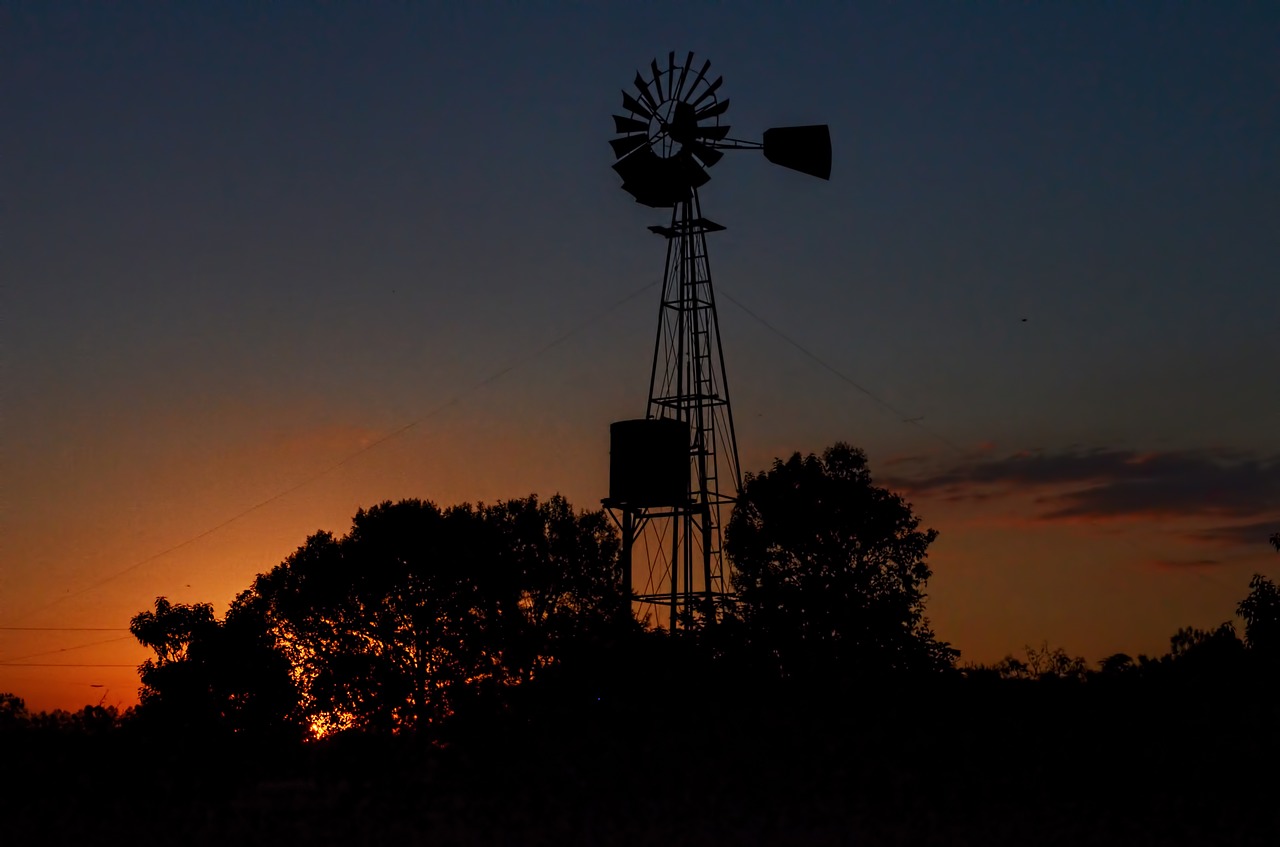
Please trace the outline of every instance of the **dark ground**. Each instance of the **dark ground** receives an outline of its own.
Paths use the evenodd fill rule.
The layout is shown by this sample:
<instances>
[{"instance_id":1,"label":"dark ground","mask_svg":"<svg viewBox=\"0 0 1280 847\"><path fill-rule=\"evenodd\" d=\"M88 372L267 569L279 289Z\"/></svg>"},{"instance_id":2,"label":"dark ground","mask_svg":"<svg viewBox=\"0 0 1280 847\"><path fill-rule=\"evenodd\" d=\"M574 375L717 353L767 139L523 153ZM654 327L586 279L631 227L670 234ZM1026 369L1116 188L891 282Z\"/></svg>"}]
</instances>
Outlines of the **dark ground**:
<instances>
[{"instance_id":1,"label":"dark ground","mask_svg":"<svg viewBox=\"0 0 1280 847\"><path fill-rule=\"evenodd\" d=\"M702 692L692 699L708 705L699 713L590 699L464 730L444 746L399 738L340 737L300 746L156 736L133 727L93 736L27 730L0 735L3 844L355 845L836 844L1054 845L1280 845L1280 708L1265 685L1235 690L1189 685L1139 689L1117 685L965 684L908 689L886 685L831 691Z\"/></svg>"}]
</instances>

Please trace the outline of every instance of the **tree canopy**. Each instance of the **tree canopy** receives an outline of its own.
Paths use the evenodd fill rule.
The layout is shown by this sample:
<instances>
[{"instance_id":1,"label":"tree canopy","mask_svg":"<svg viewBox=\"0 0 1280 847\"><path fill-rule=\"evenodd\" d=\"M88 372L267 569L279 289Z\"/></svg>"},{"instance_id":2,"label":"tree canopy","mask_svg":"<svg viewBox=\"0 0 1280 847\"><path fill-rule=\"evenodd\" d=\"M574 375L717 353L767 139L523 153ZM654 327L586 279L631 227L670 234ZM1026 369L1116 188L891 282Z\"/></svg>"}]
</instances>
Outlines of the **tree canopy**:
<instances>
[{"instance_id":1,"label":"tree canopy","mask_svg":"<svg viewBox=\"0 0 1280 847\"><path fill-rule=\"evenodd\" d=\"M795 454L760 474L748 475L726 533L725 549L733 564L736 601L729 622L741 629L750 649L786 676L854 669L866 673L935 670L951 666L958 653L935 637L924 614L925 586L932 573L926 561L928 547L938 535L933 529L920 530L920 520L901 497L873 483L864 452L839 442L819 456Z\"/></svg>"},{"instance_id":2,"label":"tree canopy","mask_svg":"<svg viewBox=\"0 0 1280 847\"><path fill-rule=\"evenodd\" d=\"M351 531L340 539L324 531L314 535L282 564L262 576L234 602L233 611L251 611L263 621L291 664L307 718L316 731L354 727L395 731L426 729L469 703L494 699L504 689L524 683L574 649L573 639L630 625L630 608L616 583L618 539L602 513L577 514L561 496L541 503L534 497L475 507L465 504L443 509L428 501L385 502L356 514Z\"/></svg>"},{"instance_id":3,"label":"tree canopy","mask_svg":"<svg viewBox=\"0 0 1280 847\"><path fill-rule=\"evenodd\" d=\"M154 610L141 612L131 620L130 630L140 643L154 650L156 657L140 665L140 713L153 722L200 733L216 730L296 734L298 730L298 699L289 664L262 623L250 610L233 608L223 621L216 618L211 604L174 604L164 597L155 599Z\"/></svg>"},{"instance_id":4,"label":"tree canopy","mask_svg":"<svg viewBox=\"0 0 1280 847\"><path fill-rule=\"evenodd\" d=\"M1280 660L1280 587L1262 574L1254 574L1249 584L1250 592L1237 606L1237 615L1245 621L1245 643L1250 649Z\"/></svg>"}]
</instances>

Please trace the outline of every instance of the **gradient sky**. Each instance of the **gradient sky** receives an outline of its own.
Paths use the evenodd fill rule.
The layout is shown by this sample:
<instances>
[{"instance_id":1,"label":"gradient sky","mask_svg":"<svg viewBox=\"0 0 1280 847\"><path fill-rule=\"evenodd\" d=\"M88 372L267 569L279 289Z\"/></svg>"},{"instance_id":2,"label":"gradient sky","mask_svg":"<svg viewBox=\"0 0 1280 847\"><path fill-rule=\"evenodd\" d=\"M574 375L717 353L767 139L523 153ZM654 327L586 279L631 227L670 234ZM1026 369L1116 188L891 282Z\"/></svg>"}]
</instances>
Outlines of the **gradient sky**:
<instances>
[{"instance_id":1,"label":"gradient sky","mask_svg":"<svg viewBox=\"0 0 1280 847\"><path fill-rule=\"evenodd\" d=\"M844 440L867 449L876 478L902 491L941 537L931 550L930 618L966 661L987 662L1044 640L1095 660L1114 651L1162 653L1176 627L1228 620L1254 571L1277 575L1266 535L1280 528L1280 15L1276 4L616 4L106 4L1 2L0 7L0 302L3 306L3 511L0 541L0 686L39 708L134 702L142 651L123 628L157 596L225 605L319 528L344 533L356 508L412 495L444 504L559 492L591 509L607 491L608 422L644 413L658 289L617 305L661 276L664 244L644 228L664 218L620 192L608 144L622 89L652 56L694 50L724 76L735 137L754 137L771 125L828 122L835 155L830 183L774 167L751 152L727 155L702 193L705 214L729 228L709 243L744 468ZM735 304L739 302L878 400L834 375Z\"/></svg>"}]
</instances>

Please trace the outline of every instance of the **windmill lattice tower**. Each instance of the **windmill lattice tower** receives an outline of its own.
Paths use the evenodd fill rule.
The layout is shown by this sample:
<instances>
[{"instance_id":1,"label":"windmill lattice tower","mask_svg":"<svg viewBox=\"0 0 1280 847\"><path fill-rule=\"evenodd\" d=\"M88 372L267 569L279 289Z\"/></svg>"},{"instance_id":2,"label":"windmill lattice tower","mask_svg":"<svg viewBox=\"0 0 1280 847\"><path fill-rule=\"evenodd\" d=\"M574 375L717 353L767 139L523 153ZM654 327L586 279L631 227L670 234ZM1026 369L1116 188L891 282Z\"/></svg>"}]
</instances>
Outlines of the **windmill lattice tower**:
<instances>
[{"instance_id":1,"label":"windmill lattice tower","mask_svg":"<svg viewBox=\"0 0 1280 847\"><path fill-rule=\"evenodd\" d=\"M827 180L832 156L826 125L772 128L757 142L729 138L730 126L721 122L730 101L719 96L724 77L708 78L709 60L695 72L692 51L681 65L672 51L664 68L653 60L648 77L637 71L634 92L621 92L626 115L613 115L617 137L610 141L617 159L613 167L623 179L623 188L644 206L671 209L670 223L648 227L667 241L666 262L645 419L614 422L611 428L610 496L603 501L620 524L623 544L620 579L641 606L640 614L673 630L715 619L719 601L732 590L723 551L723 531L741 486L741 472L705 236L725 228L703 216L698 190L710 180L707 169L719 162L726 150L760 150L773 163Z\"/></svg>"}]
</instances>

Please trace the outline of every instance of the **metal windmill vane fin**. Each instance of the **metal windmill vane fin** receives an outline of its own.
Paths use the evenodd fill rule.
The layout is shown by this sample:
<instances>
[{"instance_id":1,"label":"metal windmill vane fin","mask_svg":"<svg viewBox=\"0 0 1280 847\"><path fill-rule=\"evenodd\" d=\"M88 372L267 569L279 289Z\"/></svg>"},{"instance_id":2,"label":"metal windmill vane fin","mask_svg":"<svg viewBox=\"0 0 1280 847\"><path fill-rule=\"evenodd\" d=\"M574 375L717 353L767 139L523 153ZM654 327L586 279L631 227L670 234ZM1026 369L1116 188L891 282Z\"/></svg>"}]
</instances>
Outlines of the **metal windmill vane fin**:
<instances>
[{"instance_id":1,"label":"metal windmill vane fin","mask_svg":"<svg viewBox=\"0 0 1280 847\"><path fill-rule=\"evenodd\" d=\"M615 132L622 133L647 132L648 128L648 122L628 117L613 115L615 126Z\"/></svg>"},{"instance_id":2,"label":"metal windmill vane fin","mask_svg":"<svg viewBox=\"0 0 1280 847\"><path fill-rule=\"evenodd\" d=\"M704 90L702 94L696 99L692 103L695 107L708 97L713 96L722 84L724 80L723 76L720 76Z\"/></svg>"},{"instance_id":3,"label":"metal windmill vane fin","mask_svg":"<svg viewBox=\"0 0 1280 847\"><path fill-rule=\"evenodd\" d=\"M649 107L651 111L656 112L658 108L658 102L653 97L650 91L647 83L639 72L637 71L633 82L637 89L642 99Z\"/></svg>"},{"instance_id":4,"label":"metal windmill vane fin","mask_svg":"<svg viewBox=\"0 0 1280 847\"><path fill-rule=\"evenodd\" d=\"M690 50L684 65L681 69L679 80L676 84L673 98L679 100L683 91L688 72L692 63L694 54ZM674 65L674 50L671 53L671 60Z\"/></svg>"},{"instance_id":5,"label":"metal windmill vane fin","mask_svg":"<svg viewBox=\"0 0 1280 847\"><path fill-rule=\"evenodd\" d=\"M647 119L652 119L652 112L638 101L630 94L624 90L622 93L624 108L633 113L642 115ZM645 127L647 130L647 123Z\"/></svg>"},{"instance_id":6,"label":"metal windmill vane fin","mask_svg":"<svg viewBox=\"0 0 1280 847\"><path fill-rule=\"evenodd\" d=\"M712 117L716 117L724 113L729 108L730 100L727 98L714 104L707 106L695 113L698 120L703 120Z\"/></svg>"}]
</instances>

